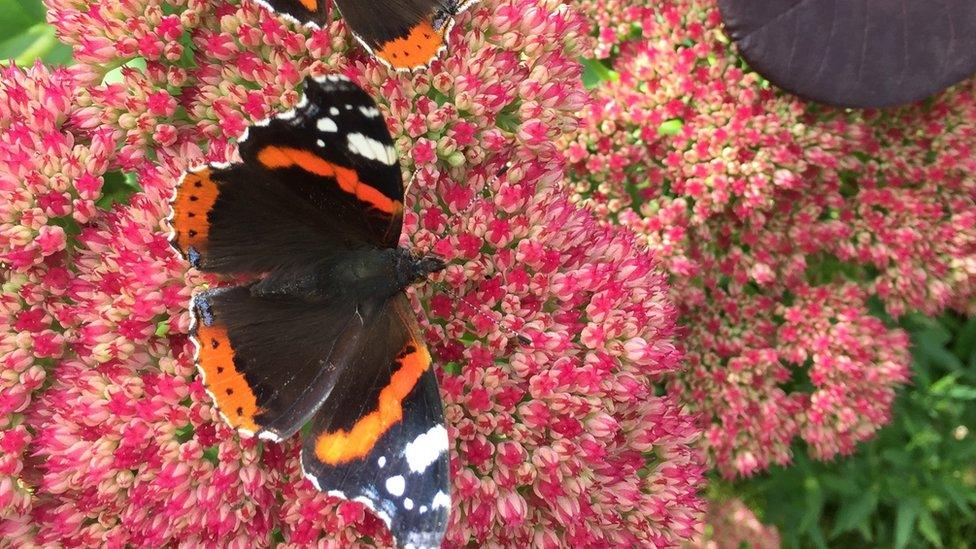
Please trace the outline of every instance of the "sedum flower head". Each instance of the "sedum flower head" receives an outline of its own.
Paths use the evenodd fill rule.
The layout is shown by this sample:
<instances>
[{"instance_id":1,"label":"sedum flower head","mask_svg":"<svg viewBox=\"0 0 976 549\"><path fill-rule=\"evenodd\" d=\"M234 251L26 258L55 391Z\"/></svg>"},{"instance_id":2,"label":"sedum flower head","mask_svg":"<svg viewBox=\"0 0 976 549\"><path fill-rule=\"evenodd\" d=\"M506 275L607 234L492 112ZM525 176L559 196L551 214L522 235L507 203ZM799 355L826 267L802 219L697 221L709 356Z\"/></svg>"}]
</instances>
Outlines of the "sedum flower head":
<instances>
[{"instance_id":1,"label":"sedum flower head","mask_svg":"<svg viewBox=\"0 0 976 549\"><path fill-rule=\"evenodd\" d=\"M249 124L295 104L303 76L340 70L379 98L407 173L409 210L403 244L443 254L452 264L439 280L412 293L439 366L452 446L454 511L446 540L450 546L485 543L673 545L698 531L702 459L696 448L699 431L681 403L658 390L681 363L675 342L675 314L656 258L627 229L606 227L570 200L564 181L566 162L556 140L578 127L579 113L591 99L581 85L578 58L589 43L585 18L554 0L503 0L475 6L455 26L450 53L425 72L395 75L367 57L338 22L316 32L278 20L256 4L190 0L48 1L49 17L62 40L74 46L77 64L70 69L72 104L64 114L87 140L110 139L108 169L135 179L141 190L124 205L79 219L59 274L22 299L48 299L58 314L59 354L40 368L48 383L13 418L30 428L14 430L9 443L23 457L6 493L14 494L20 519L8 526L10 537L24 543L86 545L103 539L117 545L300 546L389 545L389 533L362 505L320 494L301 476L297 439L275 444L240 439L220 421L193 368L185 304L193 288L217 281L190 270L168 250L160 220L168 214L167 200L180 172L190 165L235 158L235 139ZM4 295L11 321L28 305ZM24 188L26 175L12 182Z\"/></svg>"},{"instance_id":2,"label":"sedum flower head","mask_svg":"<svg viewBox=\"0 0 976 549\"><path fill-rule=\"evenodd\" d=\"M878 319L880 309L895 317L913 309L934 315L948 308L972 311L973 217L976 213L973 142L976 101L974 82L966 82L927 103L887 112L848 112L812 105L768 87L736 57L722 33L717 8L711 1L687 0L650 8L638 33L619 37L612 63L614 78L594 89L595 99L585 107L580 131L561 142L579 200L614 222L628 226L662 254L687 336L681 342L690 366L670 386L710 422L706 439L713 462L726 475L747 475L788 460L795 439L803 440L812 454L822 459L849 452L886 422L895 390L908 380L908 337Z\"/></svg>"}]
</instances>

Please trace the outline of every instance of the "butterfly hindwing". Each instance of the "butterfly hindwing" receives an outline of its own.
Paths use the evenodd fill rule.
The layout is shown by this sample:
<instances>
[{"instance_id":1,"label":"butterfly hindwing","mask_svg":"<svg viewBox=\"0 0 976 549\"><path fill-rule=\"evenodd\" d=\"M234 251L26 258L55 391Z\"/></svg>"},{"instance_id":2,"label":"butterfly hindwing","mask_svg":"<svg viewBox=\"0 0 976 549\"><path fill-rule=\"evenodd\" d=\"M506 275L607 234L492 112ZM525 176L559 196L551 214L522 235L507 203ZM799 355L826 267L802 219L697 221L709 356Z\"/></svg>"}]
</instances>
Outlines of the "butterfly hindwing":
<instances>
[{"instance_id":1,"label":"butterfly hindwing","mask_svg":"<svg viewBox=\"0 0 976 549\"><path fill-rule=\"evenodd\" d=\"M320 490L366 504L389 525L399 547L439 547L447 522L450 506L448 438L436 378L431 366L431 358L419 332L412 308L404 295L400 294L383 307L382 312L367 323L366 344L345 367L333 391L315 417L312 430L303 442L302 459L304 471Z\"/></svg>"},{"instance_id":2,"label":"butterfly hindwing","mask_svg":"<svg viewBox=\"0 0 976 549\"><path fill-rule=\"evenodd\" d=\"M225 420L239 430L273 440L286 438L301 428L323 402L338 378L341 365L348 355L362 344L362 323L356 319L356 304L340 294L316 303L288 296L264 297L251 294L253 287L238 286L205 291L195 296L192 307L194 322L191 332L197 347L197 362L204 384Z\"/></svg>"},{"instance_id":3,"label":"butterfly hindwing","mask_svg":"<svg viewBox=\"0 0 976 549\"><path fill-rule=\"evenodd\" d=\"M250 127L239 143L243 163L208 166L186 174L174 194L171 242L192 265L204 271L226 273L257 273L304 266L335 251L363 245L396 247L402 226L403 186L396 153L382 114L368 95L343 77L331 76L317 80L306 79L305 93L296 108Z\"/></svg>"},{"instance_id":4,"label":"butterfly hindwing","mask_svg":"<svg viewBox=\"0 0 976 549\"><path fill-rule=\"evenodd\" d=\"M428 65L447 45L447 37L456 16L472 4L474 0L374 0L367 2L360 0L335 0L337 7L350 31L365 48L384 64L397 70L410 70ZM325 0L258 0L263 4L286 17L305 25L326 26L330 17Z\"/></svg>"}]
</instances>

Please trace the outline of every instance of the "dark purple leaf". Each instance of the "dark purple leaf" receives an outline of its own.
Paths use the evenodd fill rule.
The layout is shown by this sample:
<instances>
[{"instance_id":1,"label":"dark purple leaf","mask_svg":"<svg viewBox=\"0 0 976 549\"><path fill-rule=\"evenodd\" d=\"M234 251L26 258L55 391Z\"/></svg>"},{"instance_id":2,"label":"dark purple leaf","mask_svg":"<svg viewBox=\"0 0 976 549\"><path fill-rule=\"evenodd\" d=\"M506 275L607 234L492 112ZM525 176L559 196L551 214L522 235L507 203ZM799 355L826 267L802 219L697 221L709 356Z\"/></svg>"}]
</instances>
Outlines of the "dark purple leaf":
<instances>
[{"instance_id":1,"label":"dark purple leaf","mask_svg":"<svg viewBox=\"0 0 976 549\"><path fill-rule=\"evenodd\" d=\"M759 73L781 88L811 100L846 107L880 107L898 105L924 98L976 73L976 0L718 0L729 34L748 63Z\"/></svg>"}]
</instances>

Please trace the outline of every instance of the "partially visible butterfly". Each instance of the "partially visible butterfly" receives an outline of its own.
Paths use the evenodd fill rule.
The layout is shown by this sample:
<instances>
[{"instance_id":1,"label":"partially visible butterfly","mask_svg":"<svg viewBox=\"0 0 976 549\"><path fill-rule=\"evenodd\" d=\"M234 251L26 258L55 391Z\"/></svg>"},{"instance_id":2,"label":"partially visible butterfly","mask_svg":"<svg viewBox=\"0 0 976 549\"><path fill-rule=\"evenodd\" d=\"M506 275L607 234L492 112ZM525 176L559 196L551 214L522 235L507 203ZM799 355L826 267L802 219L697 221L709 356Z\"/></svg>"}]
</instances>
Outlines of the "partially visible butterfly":
<instances>
[{"instance_id":1,"label":"partially visible butterfly","mask_svg":"<svg viewBox=\"0 0 976 549\"><path fill-rule=\"evenodd\" d=\"M367 50L384 64L397 70L410 70L428 65L447 45L448 35L456 17L477 0L335 0L336 5L352 33ZM274 11L299 23L316 27L325 26L330 19L329 0L254 0Z\"/></svg>"},{"instance_id":2,"label":"partially visible butterfly","mask_svg":"<svg viewBox=\"0 0 976 549\"><path fill-rule=\"evenodd\" d=\"M450 508L448 437L431 358L404 289L446 266L440 258L416 255L398 245L402 224L404 191L398 158L382 114L368 95L346 78L334 75L305 81L305 94L295 108L250 127L238 141L242 163L214 164L184 174L173 199L171 244L198 270L229 275L256 274L254 283L205 291L194 296L191 305L197 366L206 388L226 422L244 434L276 442L291 436L311 420L301 453L303 472L319 490L368 505L390 528L400 547L440 547Z\"/></svg>"}]
</instances>

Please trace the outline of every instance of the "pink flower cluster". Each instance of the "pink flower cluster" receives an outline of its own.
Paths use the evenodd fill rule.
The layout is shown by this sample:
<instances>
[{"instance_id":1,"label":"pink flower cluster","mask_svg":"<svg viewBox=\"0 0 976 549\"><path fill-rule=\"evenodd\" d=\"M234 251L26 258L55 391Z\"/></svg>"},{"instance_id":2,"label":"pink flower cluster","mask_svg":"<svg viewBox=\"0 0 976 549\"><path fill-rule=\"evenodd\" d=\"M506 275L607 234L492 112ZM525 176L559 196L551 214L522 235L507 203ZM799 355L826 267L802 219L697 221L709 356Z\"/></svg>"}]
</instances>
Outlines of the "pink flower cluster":
<instances>
[{"instance_id":1,"label":"pink flower cluster","mask_svg":"<svg viewBox=\"0 0 976 549\"><path fill-rule=\"evenodd\" d=\"M68 234L76 225L88 222L95 215L95 202L101 195L104 174L114 156L115 144L111 130L102 130L81 138L80 128L65 127L69 115L77 106L72 98L75 82L63 69L51 73L38 66L28 75L12 67L0 69L3 87L0 91L0 123L5 137L0 144L0 190L5 198L0 203L0 261L17 269L28 269L65 250Z\"/></svg>"},{"instance_id":2,"label":"pink flower cluster","mask_svg":"<svg viewBox=\"0 0 976 549\"><path fill-rule=\"evenodd\" d=\"M883 324L871 311L873 298L894 317L912 309L934 314L949 307L972 312L976 225L976 83L969 81L926 103L891 112L843 112L812 105L768 87L759 76L745 68L722 34L717 6L710 0L683 0L654 8L637 39L619 41L619 55L610 61L616 77L595 89L595 100L585 108L583 129L563 143L578 197L608 219L630 227L662 254L671 275L671 291L688 334L681 341L690 366L670 386L710 422L706 441L715 464L725 475L749 475L774 463L788 463L793 442L799 436L820 459L848 452L886 422L894 391L907 380L909 356L906 334Z\"/></svg>"},{"instance_id":3,"label":"pink flower cluster","mask_svg":"<svg viewBox=\"0 0 976 549\"><path fill-rule=\"evenodd\" d=\"M779 549L782 545L781 536L775 527L764 525L741 499L731 499L720 501L710 501L705 520L710 527L710 531L696 539L687 546L700 549L717 549L734 548L746 546L756 549Z\"/></svg>"},{"instance_id":4,"label":"pink flower cluster","mask_svg":"<svg viewBox=\"0 0 976 549\"><path fill-rule=\"evenodd\" d=\"M609 227L571 202L564 181L566 161L556 142L575 128L590 98L581 85L579 58L590 45L585 18L554 0L501 0L473 8L455 26L450 53L424 73L396 76L365 56L339 22L317 32L284 23L255 4L211 0L47 1L59 39L74 46L76 63L66 72L6 70L0 83L0 128L20 128L0 136L0 161L15 167L1 184L20 198L1 209L4 291L2 313L0 510L3 538L16 544L207 545L371 546L390 543L383 524L360 505L320 494L301 476L295 439L279 445L239 438L219 420L193 369L185 304L192 290L207 281L169 251L161 221L177 177L186 166L234 157L234 139L249 123L295 104L303 76L340 70L368 88L382 104L411 181L404 243L441 254L451 262L440 281L418 289L415 296L439 368L451 439L454 510L447 538L449 546L489 543L556 547L562 545L674 545L697 533L702 506L696 494L704 470L695 421L679 401L658 391L681 363L675 344L676 316L656 257L626 228ZM104 182L133 175L142 191L109 212L94 206ZM64 228L62 241L42 245L36 235ZM531 341L519 344L513 330Z\"/></svg>"},{"instance_id":5,"label":"pink flower cluster","mask_svg":"<svg viewBox=\"0 0 976 549\"><path fill-rule=\"evenodd\" d=\"M115 148L102 133L87 140L68 127L67 119L73 107L71 77L63 72L51 72L39 66L27 71L6 67L0 70L0 187L0 265L3 271L0 301L0 477L0 539L16 539L26 531L39 471L27 464L35 434L27 419L48 377L48 370L62 359L66 351L65 328L66 293L72 276L64 266L70 256L69 237L73 229L93 216L104 173Z\"/></svg>"}]
</instances>

